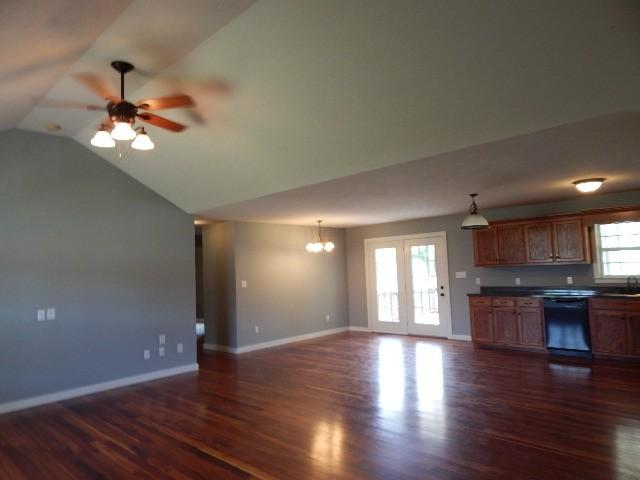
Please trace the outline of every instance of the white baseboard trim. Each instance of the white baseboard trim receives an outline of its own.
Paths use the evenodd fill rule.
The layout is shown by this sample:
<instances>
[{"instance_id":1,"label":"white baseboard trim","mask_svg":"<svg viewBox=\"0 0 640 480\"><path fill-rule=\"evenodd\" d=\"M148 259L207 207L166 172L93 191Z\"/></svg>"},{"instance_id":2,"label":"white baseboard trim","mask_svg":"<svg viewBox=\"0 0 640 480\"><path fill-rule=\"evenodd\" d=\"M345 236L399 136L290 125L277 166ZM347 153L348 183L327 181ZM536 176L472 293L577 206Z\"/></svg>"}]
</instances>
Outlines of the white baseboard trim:
<instances>
[{"instance_id":1,"label":"white baseboard trim","mask_svg":"<svg viewBox=\"0 0 640 480\"><path fill-rule=\"evenodd\" d=\"M452 340L471 341L472 341L472 337L469 335L463 335L453 334L448 337L448 338Z\"/></svg>"},{"instance_id":2,"label":"white baseboard trim","mask_svg":"<svg viewBox=\"0 0 640 480\"><path fill-rule=\"evenodd\" d=\"M324 336L331 335L348 331L350 327L340 327L336 328L294 336L276 340L258 343L237 348L213 344L204 344L203 347L205 350L216 351L221 351L236 354L240 354L279 346L283 345L312 339Z\"/></svg>"},{"instance_id":3,"label":"white baseboard trim","mask_svg":"<svg viewBox=\"0 0 640 480\"><path fill-rule=\"evenodd\" d=\"M235 347L233 347L222 345L206 343L203 344L203 349L209 351L218 351L230 353L237 353Z\"/></svg>"},{"instance_id":4,"label":"white baseboard trim","mask_svg":"<svg viewBox=\"0 0 640 480\"><path fill-rule=\"evenodd\" d=\"M43 395L18 400L0 404L0 414L8 413L10 412L61 401L77 397L105 391L176 375L197 371L199 367L197 363L188 365L180 366L122 378L90 385L65 390Z\"/></svg>"},{"instance_id":5,"label":"white baseboard trim","mask_svg":"<svg viewBox=\"0 0 640 480\"><path fill-rule=\"evenodd\" d=\"M353 326L349 326L349 331L362 332L371 332L370 328L369 327Z\"/></svg>"}]
</instances>

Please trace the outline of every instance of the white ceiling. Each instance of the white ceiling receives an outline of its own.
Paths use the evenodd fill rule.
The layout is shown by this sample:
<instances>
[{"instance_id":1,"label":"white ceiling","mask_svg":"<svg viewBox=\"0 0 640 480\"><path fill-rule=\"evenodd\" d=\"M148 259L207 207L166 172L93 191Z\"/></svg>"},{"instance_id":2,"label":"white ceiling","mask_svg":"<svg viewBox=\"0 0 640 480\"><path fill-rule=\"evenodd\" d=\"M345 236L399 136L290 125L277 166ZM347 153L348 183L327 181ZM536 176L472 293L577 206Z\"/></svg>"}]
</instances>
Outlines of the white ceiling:
<instances>
[{"instance_id":1,"label":"white ceiling","mask_svg":"<svg viewBox=\"0 0 640 480\"><path fill-rule=\"evenodd\" d=\"M349 204L327 206L336 224L354 224L441 213L454 208L460 212L468 190L481 190L484 200L506 204L567 194L553 188L553 182L574 178L579 171L602 171L608 178L628 168L629 154L616 167L608 159L611 142L589 168L569 162L552 177L533 175L533 166L549 161L530 153L520 155L516 163L528 175L524 182L501 171L513 163L493 156L514 147L478 147L490 157L478 161L467 148L601 116L605 125L619 121L637 128L637 119L608 115L640 109L640 3L634 0L484 0L433 0L213 1L133 0L59 78L46 97L66 100L97 101L72 80L73 73L94 72L117 84L117 78L107 65L113 59L131 60L140 70L130 75L127 98L134 99L181 91L193 95L199 105L195 111L167 111L166 116L191 125L185 133L175 134L148 128L157 148L152 152L133 152L119 161L112 150L94 150L100 155L188 212L297 223L324 214L316 200L298 211L274 201L271 208L261 207L264 201L250 203L254 213L232 204L394 165L403 170L415 160L421 164L422 192L405 202L387 202L403 191L402 183L390 190L378 179L379 197L355 212ZM64 126L61 133L87 145L100 116L90 112L35 107L22 121L15 114L14 125L41 132L45 123L55 121ZM531 152L548 153L544 131L524 144ZM502 164L492 172L501 174L490 180L486 170ZM307 198L324 186L311 186ZM14 2L16 9L28 10L24 3ZM587 141L590 126L580 138ZM627 188L621 177L620 182L616 188ZM394 203L395 214L386 206ZM562 153L561 143L553 150Z\"/></svg>"},{"instance_id":2,"label":"white ceiling","mask_svg":"<svg viewBox=\"0 0 640 480\"><path fill-rule=\"evenodd\" d=\"M478 203L483 208L508 206L571 198L581 195L571 183L581 178L607 177L601 192L624 191L638 189L638 205L640 202L640 112L610 115L507 139L388 167L200 212L200 217L221 220L228 219L304 225L311 225L320 217L328 226L345 227L451 214L465 211L470 204L469 193L479 193Z\"/></svg>"},{"instance_id":3,"label":"white ceiling","mask_svg":"<svg viewBox=\"0 0 640 480\"><path fill-rule=\"evenodd\" d=\"M0 131L17 126L34 105L93 43L97 38L129 4L130 0L93 1L61 0L1 0L0 8Z\"/></svg>"}]
</instances>

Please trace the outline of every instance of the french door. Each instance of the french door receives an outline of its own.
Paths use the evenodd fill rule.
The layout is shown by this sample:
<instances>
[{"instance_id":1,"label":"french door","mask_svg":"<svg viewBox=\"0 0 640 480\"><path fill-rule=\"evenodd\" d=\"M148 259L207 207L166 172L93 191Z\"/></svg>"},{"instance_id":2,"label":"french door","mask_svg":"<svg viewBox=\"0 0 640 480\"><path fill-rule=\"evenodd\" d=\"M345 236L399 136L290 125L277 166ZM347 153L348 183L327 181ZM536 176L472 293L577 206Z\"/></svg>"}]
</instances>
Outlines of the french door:
<instances>
[{"instance_id":1,"label":"french door","mask_svg":"<svg viewBox=\"0 0 640 480\"><path fill-rule=\"evenodd\" d=\"M447 337L451 336L451 314L450 309L448 271L445 234L443 232L418 236L396 237L365 240L365 248L367 272L367 293L369 325L372 331L387 333L408 334Z\"/></svg>"}]
</instances>

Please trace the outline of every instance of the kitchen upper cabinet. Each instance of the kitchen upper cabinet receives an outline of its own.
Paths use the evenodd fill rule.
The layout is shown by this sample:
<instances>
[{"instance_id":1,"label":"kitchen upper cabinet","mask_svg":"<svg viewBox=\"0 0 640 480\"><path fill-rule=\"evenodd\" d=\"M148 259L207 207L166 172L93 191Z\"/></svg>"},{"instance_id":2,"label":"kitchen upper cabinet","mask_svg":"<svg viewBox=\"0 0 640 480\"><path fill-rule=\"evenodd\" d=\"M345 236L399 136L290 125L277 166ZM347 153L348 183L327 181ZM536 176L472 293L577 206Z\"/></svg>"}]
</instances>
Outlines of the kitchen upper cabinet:
<instances>
[{"instance_id":1,"label":"kitchen upper cabinet","mask_svg":"<svg viewBox=\"0 0 640 480\"><path fill-rule=\"evenodd\" d=\"M549 217L544 219L526 220L519 222L494 222L489 229L474 230L474 250L476 266L520 265L550 265L560 263L590 263L589 239L581 217Z\"/></svg>"},{"instance_id":2,"label":"kitchen upper cabinet","mask_svg":"<svg viewBox=\"0 0 640 480\"><path fill-rule=\"evenodd\" d=\"M525 263L526 258L525 249L524 224L508 224L506 225L499 225L497 228L498 243L499 259L500 264L520 264Z\"/></svg>"},{"instance_id":3,"label":"kitchen upper cabinet","mask_svg":"<svg viewBox=\"0 0 640 480\"><path fill-rule=\"evenodd\" d=\"M628 355L627 319L627 315L624 311L608 310L590 310L590 321L592 348L593 352L602 354L619 355Z\"/></svg>"},{"instance_id":4,"label":"kitchen upper cabinet","mask_svg":"<svg viewBox=\"0 0 640 480\"><path fill-rule=\"evenodd\" d=\"M518 344L518 317L516 309L506 308L493 308L494 343L496 343L513 345Z\"/></svg>"},{"instance_id":5,"label":"kitchen upper cabinet","mask_svg":"<svg viewBox=\"0 0 640 480\"><path fill-rule=\"evenodd\" d=\"M473 234L474 242L475 264L479 266L499 265L498 248L498 243L497 228L490 228L475 230Z\"/></svg>"},{"instance_id":6,"label":"kitchen upper cabinet","mask_svg":"<svg viewBox=\"0 0 640 480\"><path fill-rule=\"evenodd\" d=\"M520 344L525 346L540 347L544 347L544 331L542 314L539 308L528 308L526 309L519 309Z\"/></svg>"},{"instance_id":7,"label":"kitchen upper cabinet","mask_svg":"<svg viewBox=\"0 0 640 480\"><path fill-rule=\"evenodd\" d=\"M580 218L575 218L571 219L557 220L552 222L553 229L554 249L554 262L566 262L575 263L582 262L586 259L585 238L583 223Z\"/></svg>"},{"instance_id":8,"label":"kitchen upper cabinet","mask_svg":"<svg viewBox=\"0 0 640 480\"><path fill-rule=\"evenodd\" d=\"M552 224L549 222L538 222L525 224L526 252L526 259L527 263L547 263L553 260L554 255L552 233Z\"/></svg>"}]
</instances>

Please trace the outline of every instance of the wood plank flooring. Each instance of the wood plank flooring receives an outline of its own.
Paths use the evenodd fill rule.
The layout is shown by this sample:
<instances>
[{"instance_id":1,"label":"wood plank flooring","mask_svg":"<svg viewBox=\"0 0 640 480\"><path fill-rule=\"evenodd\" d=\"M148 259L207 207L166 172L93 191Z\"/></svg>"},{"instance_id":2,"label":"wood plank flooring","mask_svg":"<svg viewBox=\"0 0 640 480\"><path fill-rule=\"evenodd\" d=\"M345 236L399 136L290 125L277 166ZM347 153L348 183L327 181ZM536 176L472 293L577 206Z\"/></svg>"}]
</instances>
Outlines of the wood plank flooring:
<instances>
[{"instance_id":1,"label":"wood plank flooring","mask_svg":"<svg viewBox=\"0 0 640 480\"><path fill-rule=\"evenodd\" d=\"M470 343L361 333L347 333L239 356L212 353L203 359L200 372L71 400L0 417L0 479L247 479L547 479L616 480L640 478L640 365L603 362L551 360L539 355L474 348Z\"/></svg>"}]
</instances>

